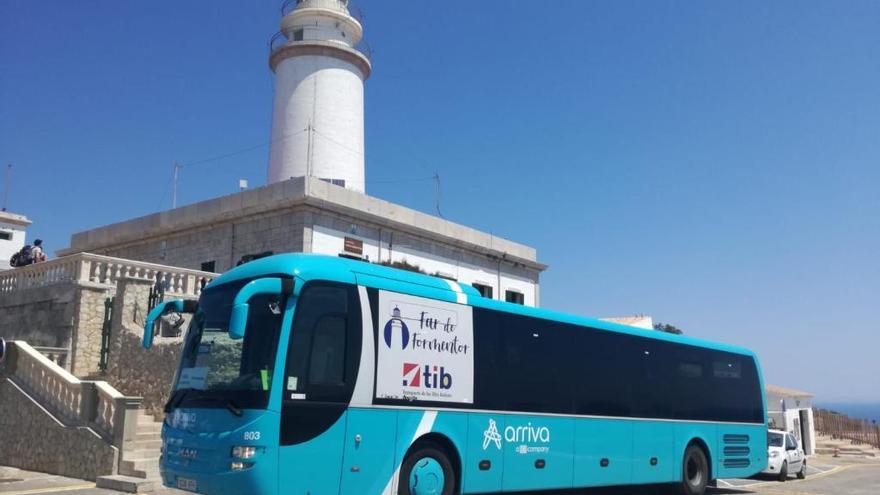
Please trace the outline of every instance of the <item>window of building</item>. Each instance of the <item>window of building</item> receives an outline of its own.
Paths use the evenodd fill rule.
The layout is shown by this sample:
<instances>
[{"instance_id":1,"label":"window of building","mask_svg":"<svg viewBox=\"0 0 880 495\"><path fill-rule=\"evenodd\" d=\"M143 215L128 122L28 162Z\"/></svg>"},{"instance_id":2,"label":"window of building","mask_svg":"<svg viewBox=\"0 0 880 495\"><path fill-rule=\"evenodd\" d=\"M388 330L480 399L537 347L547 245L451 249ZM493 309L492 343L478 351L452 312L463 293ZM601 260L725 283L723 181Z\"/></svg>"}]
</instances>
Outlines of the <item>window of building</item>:
<instances>
[{"instance_id":1,"label":"window of building","mask_svg":"<svg viewBox=\"0 0 880 495\"><path fill-rule=\"evenodd\" d=\"M486 285L478 283L473 283L472 286L479 292L481 296L489 299L493 298L493 287Z\"/></svg>"},{"instance_id":2,"label":"window of building","mask_svg":"<svg viewBox=\"0 0 880 495\"><path fill-rule=\"evenodd\" d=\"M13 240L12 239L12 232L6 231L0 231L0 240L9 241Z\"/></svg>"},{"instance_id":3,"label":"window of building","mask_svg":"<svg viewBox=\"0 0 880 495\"><path fill-rule=\"evenodd\" d=\"M293 41L303 41L304 37L304 30L302 29L298 29L293 31Z\"/></svg>"},{"instance_id":4,"label":"window of building","mask_svg":"<svg viewBox=\"0 0 880 495\"><path fill-rule=\"evenodd\" d=\"M512 290L507 290L505 293L505 301L508 302L517 304L524 305L524 294L520 292Z\"/></svg>"},{"instance_id":5,"label":"window of building","mask_svg":"<svg viewBox=\"0 0 880 495\"><path fill-rule=\"evenodd\" d=\"M216 262L212 260L213 261L209 261L203 262L202 261L200 270L204 272L215 272L216 264Z\"/></svg>"}]
</instances>

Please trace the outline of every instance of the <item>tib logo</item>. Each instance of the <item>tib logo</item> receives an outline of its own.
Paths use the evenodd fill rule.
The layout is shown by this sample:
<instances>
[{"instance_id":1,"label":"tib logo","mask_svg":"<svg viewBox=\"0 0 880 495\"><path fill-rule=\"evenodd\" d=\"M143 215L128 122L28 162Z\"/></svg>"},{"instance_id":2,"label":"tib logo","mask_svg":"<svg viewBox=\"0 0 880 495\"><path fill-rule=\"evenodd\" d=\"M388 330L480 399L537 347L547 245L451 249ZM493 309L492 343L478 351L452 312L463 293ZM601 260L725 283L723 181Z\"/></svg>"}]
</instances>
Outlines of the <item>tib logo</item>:
<instances>
[{"instance_id":1,"label":"tib logo","mask_svg":"<svg viewBox=\"0 0 880 495\"><path fill-rule=\"evenodd\" d=\"M401 313L398 307L395 307L392 313L392 318L386 324L384 328L384 340L388 348L395 348L395 344L399 345L401 349L406 349L410 339L409 329L401 317Z\"/></svg>"},{"instance_id":2,"label":"tib logo","mask_svg":"<svg viewBox=\"0 0 880 495\"><path fill-rule=\"evenodd\" d=\"M483 447L484 451L488 448L490 444L494 443L497 448L500 449L502 448L502 437L497 427L496 421L490 418L488 429L484 432Z\"/></svg>"},{"instance_id":3,"label":"tib logo","mask_svg":"<svg viewBox=\"0 0 880 495\"><path fill-rule=\"evenodd\" d=\"M447 390L451 388L453 380L452 374L445 371L445 367L426 365L422 368L420 364L413 363L403 363L403 378L402 385L408 387L422 387L430 389L440 389Z\"/></svg>"}]
</instances>

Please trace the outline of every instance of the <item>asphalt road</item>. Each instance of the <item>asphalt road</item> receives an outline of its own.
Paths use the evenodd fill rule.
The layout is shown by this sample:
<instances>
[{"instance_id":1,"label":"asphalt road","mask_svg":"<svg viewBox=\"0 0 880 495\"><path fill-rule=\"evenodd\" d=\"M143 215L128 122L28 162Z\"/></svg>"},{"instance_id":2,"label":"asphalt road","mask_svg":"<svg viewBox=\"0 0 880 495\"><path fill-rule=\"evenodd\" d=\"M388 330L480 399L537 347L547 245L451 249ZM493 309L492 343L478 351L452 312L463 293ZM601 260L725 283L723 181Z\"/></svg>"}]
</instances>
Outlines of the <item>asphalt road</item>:
<instances>
[{"instance_id":1,"label":"asphalt road","mask_svg":"<svg viewBox=\"0 0 880 495\"><path fill-rule=\"evenodd\" d=\"M815 460L806 480L791 479L783 483L771 479L719 480L719 487L710 489L710 495L880 495L880 462L863 463L855 462L839 462L835 460ZM116 495L120 492L98 489L86 481L0 467L0 495ZM647 487L646 486L585 490L581 495L672 495L676 491L666 486ZM157 495L177 495L187 493L174 490L153 491Z\"/></svg>"}]
</instances>

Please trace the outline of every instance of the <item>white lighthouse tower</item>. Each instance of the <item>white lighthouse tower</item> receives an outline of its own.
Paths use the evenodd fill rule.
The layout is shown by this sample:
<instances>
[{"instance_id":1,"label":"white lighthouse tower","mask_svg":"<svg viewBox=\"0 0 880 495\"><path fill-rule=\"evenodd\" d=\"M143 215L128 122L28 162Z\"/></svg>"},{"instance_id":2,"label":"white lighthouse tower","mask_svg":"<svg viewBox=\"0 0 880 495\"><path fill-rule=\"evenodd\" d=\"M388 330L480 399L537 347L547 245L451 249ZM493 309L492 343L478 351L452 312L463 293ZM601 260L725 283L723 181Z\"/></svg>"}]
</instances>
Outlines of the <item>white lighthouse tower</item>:
<instances>
[{"instance_id":1,"label":"white lighthouse tower","mask_svg":"<svg viewBox=\"0 0 880 495\"><path fill-rule=\"evenodd\" d=\"M363 37L363 26L349 13L348 0L289 0L285 5L296 5L289 13L284 7L279 37L273 41L269 64L275 75L275 88L268 182L272 183L296 177L308 176L324 180L361 192L365 191L364 120L364 81L371 75L370 59L356 47Z\"/></svg>"}]
</instances>

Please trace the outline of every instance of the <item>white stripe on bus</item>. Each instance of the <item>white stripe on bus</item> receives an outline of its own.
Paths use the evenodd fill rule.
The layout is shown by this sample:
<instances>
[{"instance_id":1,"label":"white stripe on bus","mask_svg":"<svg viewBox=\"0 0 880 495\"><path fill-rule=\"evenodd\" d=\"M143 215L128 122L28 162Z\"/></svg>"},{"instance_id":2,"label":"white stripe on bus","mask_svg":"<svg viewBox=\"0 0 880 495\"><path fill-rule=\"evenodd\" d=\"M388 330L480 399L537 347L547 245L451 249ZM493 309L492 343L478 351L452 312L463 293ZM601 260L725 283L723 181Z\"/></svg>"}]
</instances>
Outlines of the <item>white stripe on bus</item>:
<instances>
[{"instance_id":1,"label":"white stripe on bus","mask_svg":"<svg viewBox=\"0 0 880 495\"><path fill-rule=\"evenodd\" d=\"M437 411L425 411L414 434L407 447L407 450L417 439L431 431L437 415ZM398 479L401 466L404 461L402 457L400 461L382 493L385 495L393 495L398 493ZM402 452L404 456L406 451Z\"/></svg>"},{"instance_id":2,"label":"white stripe on bus","mask_svg":"<svg viewBox=\"0 0 880 495\"><path fill-rule=\"evenodd\" d=\"M446 279L442 279L447 283L452 291L456 293L456 299L457 303L462 304L467 304L467 295L463 292L461 287L458 282Z\"/></svg>"}]
</instances>

